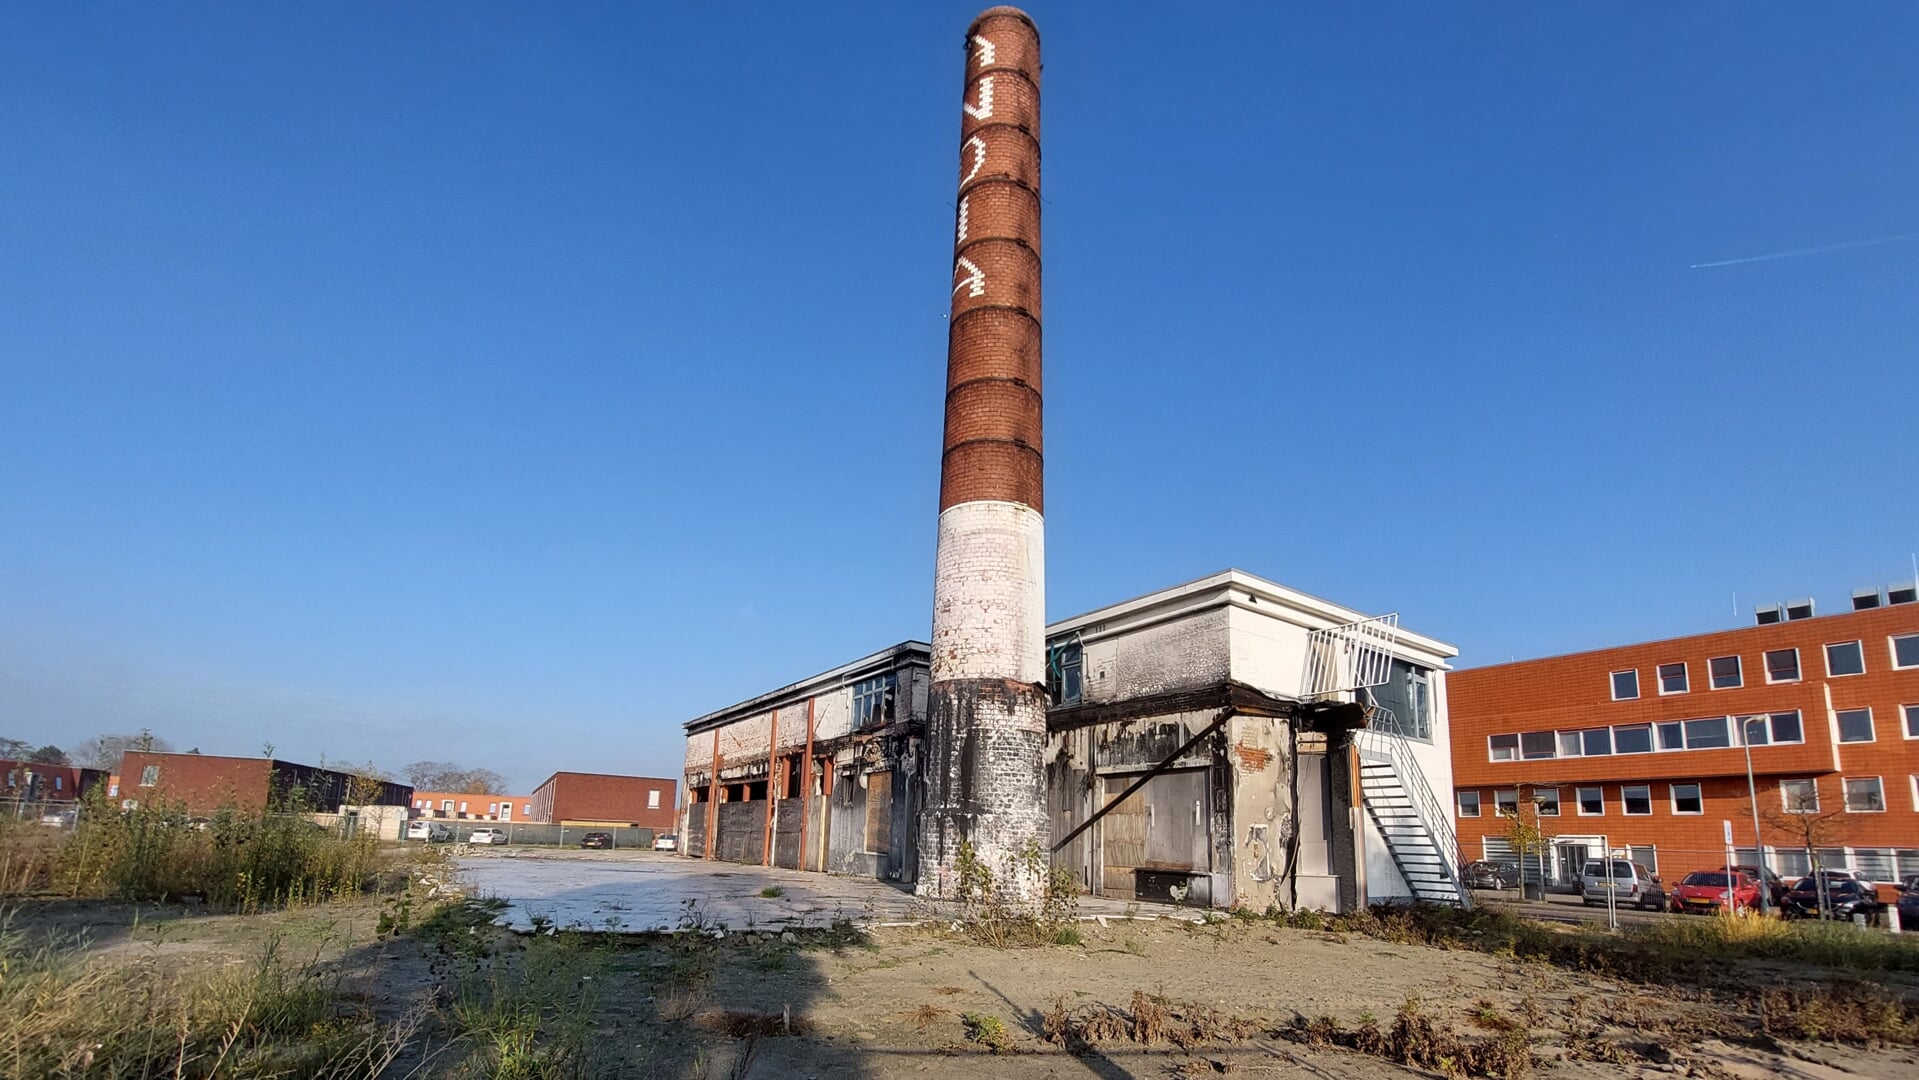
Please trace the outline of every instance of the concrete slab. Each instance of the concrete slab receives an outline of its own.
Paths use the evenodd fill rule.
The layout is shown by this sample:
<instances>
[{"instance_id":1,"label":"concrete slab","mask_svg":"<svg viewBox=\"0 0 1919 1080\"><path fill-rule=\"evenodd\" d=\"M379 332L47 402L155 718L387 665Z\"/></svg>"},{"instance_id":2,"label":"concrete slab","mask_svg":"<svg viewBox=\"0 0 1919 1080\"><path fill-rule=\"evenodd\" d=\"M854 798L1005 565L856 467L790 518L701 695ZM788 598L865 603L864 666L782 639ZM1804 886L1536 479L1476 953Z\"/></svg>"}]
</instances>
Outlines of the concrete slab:
<instances>
[{"instance_id":1,"label":"concrete slab","mask_svg":"<svg viewBox=\"0 0 1919 1080\"><path fill-rule=\"evenodd\" d=\"M957 917L956 905L924 901L896 886L874 880L716 862L651 852L568 852L510 849L464 856L459 861L461 877L475 895L507 901L500 923L521 932L542 925L619 933L656 932L695 928L721 928L732 931L826 928L842 918L863 926L945 921ZM1083 918L1202 918L1192 909L1083 897L1079 909ZM776 886L780 895L763 898L761 891Z\"/></svg>"}]
</instances>

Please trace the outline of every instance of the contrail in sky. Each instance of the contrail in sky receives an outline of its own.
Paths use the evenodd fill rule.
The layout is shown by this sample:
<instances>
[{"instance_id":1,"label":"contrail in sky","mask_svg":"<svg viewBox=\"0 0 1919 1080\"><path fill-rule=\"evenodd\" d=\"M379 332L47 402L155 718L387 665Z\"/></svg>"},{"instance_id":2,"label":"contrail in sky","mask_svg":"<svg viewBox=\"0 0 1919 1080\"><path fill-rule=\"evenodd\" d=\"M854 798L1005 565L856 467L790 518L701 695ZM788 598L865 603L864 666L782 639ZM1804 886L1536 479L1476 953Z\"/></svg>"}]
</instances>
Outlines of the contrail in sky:
<instances>
[{"instance_id":1,"label":"contrail in sky","mask_svg":"<svg viewBox=\"0 0 1919 1080\"><path fill-rule=\"evenodd\" d=\"M1709 268L1768 261L1862 247L1881 245L1911 238L1919 234L1910 232L1880 238L1852 241L1784 251L1746 257L1692 264L1689 268Z\"/></svg>"}]
</instances>

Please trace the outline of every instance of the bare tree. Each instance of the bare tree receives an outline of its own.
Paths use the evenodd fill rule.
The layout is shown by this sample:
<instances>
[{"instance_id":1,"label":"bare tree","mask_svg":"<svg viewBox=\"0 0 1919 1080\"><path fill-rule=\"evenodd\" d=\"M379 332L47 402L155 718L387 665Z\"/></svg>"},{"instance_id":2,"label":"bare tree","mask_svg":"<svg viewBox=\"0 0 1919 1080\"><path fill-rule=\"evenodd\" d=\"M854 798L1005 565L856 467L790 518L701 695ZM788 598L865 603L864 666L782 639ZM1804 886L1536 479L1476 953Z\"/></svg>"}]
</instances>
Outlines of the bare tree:
<instances>
[{"instance_id":1,"label":"bare tree","mask_svg":"<svg viewBox=\"0 0 1919 1080\"><path fill-rule=\"evenodd\" d=\"M345 795L347 805L361 806L377 804L385 786L392 781L391 775L369 760L361 765L339 766L340 770L349 774Z\"/></svg>"},{"instance_id":2,"label":"bare tree","mask_svg":"<svg viewBox=\"0 0 1919 1080\"><path fill-rule=\"evenodd\" d=\"M1805 853L1817 891L1822 912L1828 908L1827 884L1819 854L1821 850L1845 846L1858 820L1843 807L1843 792L1840 806L1822 810L1817 780L1812 779L1810 789L1781 787L1781 799L1777 806L1763 800L1758 813L1766 832L1785 838L1782 844L1775 840L1776 846L1801 850Z\"/></svg>"},{"instance_id":3,"label":"bare tree","mask_svg":"<svg viewBox=\"0 0 1919 1080\"><path fill-rule=\"evenodd\" d=\"M467 768L452 762L421 761L408 764L402 771L411 785L418 790L474 794L498 793L504 791L506 780L497 772L481 768Z\"/></svg>"},{"instance_id":4,"label":"bare tree","mask_svg":"<svg viewBox=\"0 0 1919 1080\"><path fill-rule=\"evenodd\" d=\"M172 744L152 734L149 730L143 729L137 734L103 734L85 740L76 747L71 756L73 761L83 767L111 771L118 769L122 753L130 750L146 752L171 752Z\"/></svg>"}]
</instances>

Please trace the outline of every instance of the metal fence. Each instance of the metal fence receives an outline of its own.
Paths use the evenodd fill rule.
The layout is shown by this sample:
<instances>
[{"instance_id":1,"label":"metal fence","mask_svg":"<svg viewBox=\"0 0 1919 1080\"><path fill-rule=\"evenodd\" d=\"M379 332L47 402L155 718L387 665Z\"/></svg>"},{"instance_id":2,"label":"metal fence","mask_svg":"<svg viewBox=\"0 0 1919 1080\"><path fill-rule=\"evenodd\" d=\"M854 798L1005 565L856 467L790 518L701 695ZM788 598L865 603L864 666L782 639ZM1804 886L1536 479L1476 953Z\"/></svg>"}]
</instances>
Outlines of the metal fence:
<instances>
[{"instance_id":1,"label":"metal fence","mask_svg":"<svg viewBox=\"0 0 1919 1080\"><path fill-rule=\"evenodd\" d=\"M646 828L566 824L553 824L429 818L415 818L407 823L407 834L424 825L438 833L441 828L448 832L425 841L409 836L409 843L451 841L470 845L474 831L486 830L507 837L504 846L579 847L588 834L604 834L610 837L612 850L653 850L656 831Z\"/></svg>"},{"instance_id":2,"label":"metal fence","mask_svg":"<svg viewBox=\"0 0 1919 1080\"><path fill-rule=\"evenodd\" d=\"M69 830L75 827L82 805L75 801L5 799L0 801L0 816L17 821L35 821L47 827Z\"/></svg>"}]
</instances>

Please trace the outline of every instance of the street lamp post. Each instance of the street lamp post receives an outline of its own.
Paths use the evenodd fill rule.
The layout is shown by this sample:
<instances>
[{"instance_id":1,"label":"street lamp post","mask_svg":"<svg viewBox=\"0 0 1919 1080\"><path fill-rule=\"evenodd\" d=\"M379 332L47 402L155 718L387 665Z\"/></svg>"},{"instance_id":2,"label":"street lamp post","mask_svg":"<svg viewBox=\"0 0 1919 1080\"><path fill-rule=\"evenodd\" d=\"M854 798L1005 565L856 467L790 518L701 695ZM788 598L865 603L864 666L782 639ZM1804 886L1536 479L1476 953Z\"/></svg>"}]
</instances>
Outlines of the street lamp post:
<instances>
[{"instance_id":1,"label":"street lamp post","mask_svg":"<svg viewBox=\"0 0 1919 1080\"><path fill-rule=\"evenodd\" d=\"M1755 854L1757 865L1760 907L1762 915L1770 914L1770 891L1765 880L1765 865L1753 765L1751 756L1750 725L1756 718L1763 721L1763 717L1748 716L1741 718L1740 726L1742 746L1744 750L1755 839ZM1727 870L1729 884L1733 871L1729 864Z\"/></svg>"}]
</instances>

